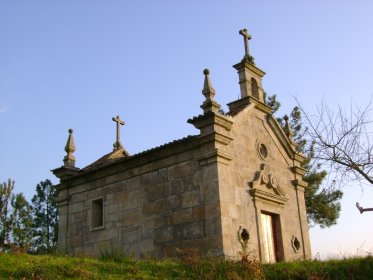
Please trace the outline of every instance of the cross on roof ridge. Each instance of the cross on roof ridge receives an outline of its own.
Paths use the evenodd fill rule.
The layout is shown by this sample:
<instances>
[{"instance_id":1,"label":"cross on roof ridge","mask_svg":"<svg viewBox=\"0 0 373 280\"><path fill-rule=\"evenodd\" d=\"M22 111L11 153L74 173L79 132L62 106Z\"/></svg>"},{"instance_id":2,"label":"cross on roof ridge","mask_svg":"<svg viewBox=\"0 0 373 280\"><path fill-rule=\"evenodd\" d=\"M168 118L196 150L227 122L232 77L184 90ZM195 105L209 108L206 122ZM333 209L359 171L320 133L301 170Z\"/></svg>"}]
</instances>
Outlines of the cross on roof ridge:
<instances>
[{"instance_id":1,"label":"cross on roof ridge","mask_svg":"<svg viewBox=\"0 0 373 280\"><path fill-rule=\"evenodd\" d=\"M120 119L119 115L116 115L118 116L112 118L113 121L116 122L116 141L113 146L114 146L114 151L119 149L122 148L122 145L120 141L120 125L124 125L126 123Z\"/></svg>"}]
</instances>

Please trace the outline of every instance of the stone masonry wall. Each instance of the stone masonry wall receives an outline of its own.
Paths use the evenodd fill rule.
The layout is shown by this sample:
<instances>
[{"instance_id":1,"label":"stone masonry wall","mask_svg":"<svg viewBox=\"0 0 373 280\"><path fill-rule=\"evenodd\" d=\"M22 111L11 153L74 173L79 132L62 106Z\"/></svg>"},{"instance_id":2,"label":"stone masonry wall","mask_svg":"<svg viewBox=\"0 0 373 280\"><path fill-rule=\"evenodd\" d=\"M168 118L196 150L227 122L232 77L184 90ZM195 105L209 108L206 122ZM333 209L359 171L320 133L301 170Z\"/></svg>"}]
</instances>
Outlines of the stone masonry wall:
<instances>
[{"instance_id":1,"label":"stone masonry wall","mask_svg":"<svg viewBox=\"0 0 373 280\"><path fill-rule=\"evenodd\" d=\"M59 211L60 215L59 236L60 249L72 255L85 254L95 256L106 253L116 253L124 255L165 257L175 256L193 251L201 255L222 255L237 258L241 249L237 237L237 232L240 226L248 230L250 235L249 250L264 261L263 252L261 213L271 214L276 220L276 230L279 260L293 260L311 257L310 246L301 174L301 170L296 174L293 164L298 164L284 145L291 145L285 140L279 140L279 135L271 125L267 114L254 106L250 105L233 117L219 116L209 112L190 121L201 128L201 134L183 141L169 144L63 180L59 187ZM92 228L92 202L103 199L103 227ZM266 183L257 180L257 175L263 171L275 177L284 194L280 193ZM261 156L258 147L261 142L266 148L266 157ZM300 249L294 249L294 237L300 242ZM253 194L254 182L256 190L263 196ZM294 185L298 180L302 184Z\"/></svg>"},{"instance_id":2,"label":"stone masonry wall","mask_svg":"<svg viewBox=\"0 0 373 280\"><path fill-rule=\"evenodd\" d=\"M67 209L67 247L70 254L75 255L83 254L98 255L108 252L139 256L148 255L160 257L165 256L174 256L185 251L197 251L201 254L222 254L222 244L218 185L216 163L200 167L197 161L193 159L195 154L199 154L197 149L166 158L161 158L157 161L111 175L113 169L108 169L97 176L91 174L80 180L81 184L76 184L68 189L70 200ZM92 200L103 198L104 205L104 228L93 231L91 227L92 208Z\"/></svg>"},{"instance_id":3,"label":"stone masonry wall","mask_svg":"<svg viewBox=\"0 0 373 280\"><path fill-rule=\"evenodd\" d=\"M250 235L249 244L249 251L263 258L262 226L260 216L261 212L266 212L277 216L280 224L277 234L279 239L281 260L290 260L301 259L310 257L310 245L304 200L304 195L302 191L298 192L301 218L299 216L296 190L292 183L295 177L291 169L293 165L292 159L288 156L268 124L266 114L253 107L248 107L235 117L231 132L231 136L234 140L230 143L228 151L235 156L230 165L219 164L219 172L224 254L230 256L237 256L241 248L237 240L237 232L240 226L247 229ZM255 201L250 193L250 184L254 179L262 164L266 165L268 172L275 175L286 195L287 201L283 204L260 200ZM265 144L268 150L268 155L266 159L261 158L257 149L258 142ZM291 244L294 236L301 242L302 248L296 252Z\"/></svg>"}]
</instances>

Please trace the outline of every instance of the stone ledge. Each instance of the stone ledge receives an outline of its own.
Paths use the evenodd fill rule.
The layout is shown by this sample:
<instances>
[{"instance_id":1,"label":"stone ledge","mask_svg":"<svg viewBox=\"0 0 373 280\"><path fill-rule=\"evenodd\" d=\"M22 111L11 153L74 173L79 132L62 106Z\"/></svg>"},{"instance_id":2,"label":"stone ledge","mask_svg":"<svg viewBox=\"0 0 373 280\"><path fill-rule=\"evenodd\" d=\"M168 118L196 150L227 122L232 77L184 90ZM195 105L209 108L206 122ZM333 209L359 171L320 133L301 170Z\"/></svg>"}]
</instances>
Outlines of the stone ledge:
<instances>
[{"instance_id":1,"label":"stone ledge","mask_svg":"<svg viewBox=\"0 0 373 280\"><path fill-rule=\"evenodd\" d=\"M199 163L201 166L206 165L213 163L218 162L228 165L230 161L235 157L229 153L221 150L215 149L211 151L209 151L203 152L198 155L197 159L199 162Z\"/></svg>"},{"instance_id":2,"label":"stone ledge","mask_svg":"<svg viewBox=\"0 0 373 280\"><path fill-rule=\"evenodd\" d=\"M302 178L307 171L307 169L297 166L293 166L292 168L291 166L291 169L294 173L302 176Z\"/></svg>"},{"instance_id":3,"label":"stone ledge","mask_svg":"<svg viewBox=\"0 0 373 280\"><path fill-rule=\"evenodd\" d=\"M280 196L270 193L264 191L259 189L254 189L250 190L250 194L251 194L254 200L258 200L264 202L265 202L276 205L277 206L284 206L284 205L289 199L285 197Z\"/></svg>"},{"instance_id":4,"label":"stone ledge","mask_svg":"<svg viewBox=\"0 0 373 280\"><path fill-rule=\"evenodd\" d=\"M213 133L206 135L200 137L200 144L203 144L211 142L216 142L220 143L224 145L227 145L234 139L229 136L222 134L218 132L214 131Z\"/></svg>"},{"instance_id":5,"label":"stone ledge","mask_svg":"<svg viewBox=\"0 0 373 280\"><path fill-rule=\"evenodd\" d=\"M304 191L304 187L305 189L308 185L308 183L302 180L294 179L296 180L292 180L292 184L295 185L293 186L299 190Z\"/></svg>"},{"instance_id":6,"label":"stone ledge","mask_svg":"<svg viewBox=\"0 0 373 280\"><path fill-rule=\"evenodd\" d=\"M197 129L201 129L207 126L215 124L224 128L225 130L230 131L233 123L231 117L228 117L219 113L215 113L211 111L193 118L188 120L187 122L194 125Z\"/></svg>"}]
</instances>

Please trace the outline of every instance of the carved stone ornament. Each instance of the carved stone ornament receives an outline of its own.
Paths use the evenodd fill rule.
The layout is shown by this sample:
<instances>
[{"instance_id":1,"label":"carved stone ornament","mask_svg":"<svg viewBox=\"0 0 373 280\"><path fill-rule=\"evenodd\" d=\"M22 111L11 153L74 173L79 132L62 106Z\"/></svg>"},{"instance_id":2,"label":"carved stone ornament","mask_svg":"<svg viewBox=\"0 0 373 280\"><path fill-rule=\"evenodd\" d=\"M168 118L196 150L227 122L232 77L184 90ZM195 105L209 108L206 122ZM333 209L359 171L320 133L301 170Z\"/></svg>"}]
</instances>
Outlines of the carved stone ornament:
<instances>
[{"instance_id":1,"label":"carved stone ornament","mask_svg":"<svg viewBox=\"0 0 373 280\"><path fill-rule=\"evenodd\" d=\"M292 247L294 250L294 252L298 252L301 246L300 242L299 242L298 238L293 235L292 238L291 243Z\"/></svg>"},{"instance_id":2,"label":"carved stone ornament","mask_svg":"<svg viewBox=\"0 0 373 280\"><path fill-rule=\"evenodd\" d=\"M268 173L268 166L265 164L261 164L260 171L257 171L253 181L249 183L251 188L250 193L253 197L255 199L261 200L266 202L278 204L282 205L286 203L288 200L284 191L281 187L278 179L276 175Z\"/></svg>"}]
</instances>

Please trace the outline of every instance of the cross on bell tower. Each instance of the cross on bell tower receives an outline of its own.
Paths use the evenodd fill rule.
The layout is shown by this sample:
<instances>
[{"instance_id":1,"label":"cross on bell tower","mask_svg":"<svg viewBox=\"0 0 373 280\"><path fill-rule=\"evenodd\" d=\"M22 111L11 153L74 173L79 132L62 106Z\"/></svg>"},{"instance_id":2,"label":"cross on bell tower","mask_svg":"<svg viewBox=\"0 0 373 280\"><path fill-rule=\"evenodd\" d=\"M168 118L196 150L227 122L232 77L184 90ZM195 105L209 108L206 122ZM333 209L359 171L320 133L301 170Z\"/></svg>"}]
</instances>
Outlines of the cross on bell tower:
<instances>
[{"instance_id":1,"label":"cross on bell tower","mask_svg":"<svg viewBox=\"0 0 373 280\"><path fill-rule=\"evenodd\" d=\"M249 59L250 55L249 54L249 46L248 41L251 40L251 36L248 32L246 28L244 29L239 30L239 34L243 36L244 40L244 42L245 54L243 59Z\"/></svg>"},{"instance_id":2,"label":"cross on bell tower","mask_svg":"<svg viewBox=\"0 0 373 280\"><path fill-rule=\"evenodd\" d=\"M244 54L243 60L246 60L253 64L254 64L254 58L250 55L249 50L249 42L247 41L251 40L251 36L248 32L246 28L244 29L239 30L239 34L243 36L244 40L245 56Z\"/></svg>"},{"instance_id":3,"label":"cross on bell tower","mask_svg":"<svg viewBox=\"0 0 373 280\"><path fill-rule=\"evenodd\" d=\"M265 72L260 69L256 66L254 62L254 58L250 55L249 48L249 41L252 38L247 29L246 28L239 30L239 34L243 36L244 42L244 49L245 53L243 59L238 63L233 66L238 72L240 89L241 94L241 98L235 102L231 102L229 105L230 110L237 108L246 104L253 103L253 102L258 103L260 108L264 108L267 112L269 107L265 105L264 92L262 86L262 79L265 74Z\"/></svg>"},{"instance_id":4,"label":"cross on bell tower","mask_svg":"<svg viewBox=\"0 0 373 280\"><path fill-rule=\"evenodd\" d=\"M117 150L123 148L121 143L120 140L120 125L124 125L126 123L120 119L119 115L117 116L112 118L113 121L116 122L116 141L113 146L114 146L114 150Z\"/></svg>"}]
</instances>

